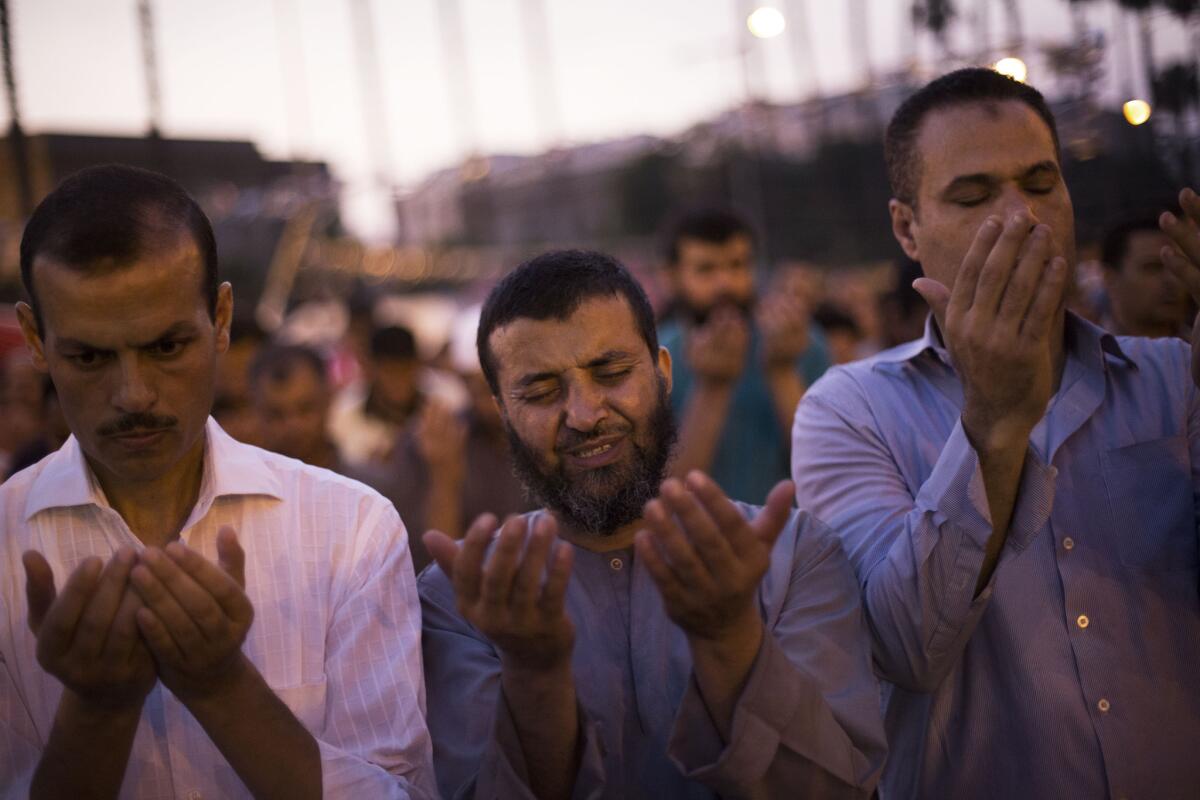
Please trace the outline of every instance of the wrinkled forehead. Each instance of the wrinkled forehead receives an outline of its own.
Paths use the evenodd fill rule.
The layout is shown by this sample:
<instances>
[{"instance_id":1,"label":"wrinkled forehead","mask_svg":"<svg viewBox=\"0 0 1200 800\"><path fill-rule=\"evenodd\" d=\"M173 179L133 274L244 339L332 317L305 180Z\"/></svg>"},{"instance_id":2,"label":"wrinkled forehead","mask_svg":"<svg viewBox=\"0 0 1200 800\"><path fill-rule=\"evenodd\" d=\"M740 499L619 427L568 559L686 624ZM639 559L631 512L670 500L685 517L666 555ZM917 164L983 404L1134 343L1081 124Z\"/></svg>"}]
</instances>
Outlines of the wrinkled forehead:
<instances>
[{"instance_id":1,"label":"wrinkled forehead","mask_svg":"<svg viewBox=\"0 0 1200 800\"><path fill-rule=\"evenodd\" d=\"M195 243L185 237L125 264L108 259L83 265L62 263L47 255L37 257L34 266L35 284L40 315L46 334L89 341L85 337L121 338L115 334L144 335L148 330L208 316L208 301L203 290L204 267Z\"/></svg>"},{"instance_id":2,"label":"wrinkled forehead","mask_svg":"<svg viewBox=\"0 0 1200 800\"><path fill-rule=\"evenodd\" d=\"M976 101L952 105L930 111L919 126L914 144L914 154L919 170L919 193L936 191L951 180L966 175L1001 175L1020 172L1042 161L1059 162L1051 129L1031 106L1016 100Z\"/></svg>"},{"instance_id":3,"label":"wrinkled forehead","mask_svg":"<svg viewBox=\"0 0 1200 800\"><path fill-rule=\"evenodd\" d=\"M576 367L583 367L606 355L622 353L634 357L648 356L648 348L640 333L633 312L623 296L603 296L585 299L574 312L564 318L535 319L527 317L519 317L497 328L490 334L489 343L496 365L501 386L532 374L557 374Z\"/></svg>"}]
</instances>

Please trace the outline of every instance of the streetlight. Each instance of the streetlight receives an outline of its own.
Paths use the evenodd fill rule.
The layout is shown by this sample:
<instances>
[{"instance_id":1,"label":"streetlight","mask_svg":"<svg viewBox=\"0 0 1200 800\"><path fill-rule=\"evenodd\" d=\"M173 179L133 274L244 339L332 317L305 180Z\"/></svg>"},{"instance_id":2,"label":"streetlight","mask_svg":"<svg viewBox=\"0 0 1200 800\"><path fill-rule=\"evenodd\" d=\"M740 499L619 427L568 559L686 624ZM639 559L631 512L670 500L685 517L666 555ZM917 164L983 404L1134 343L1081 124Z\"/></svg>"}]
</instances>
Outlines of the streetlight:
<instances>
[{"instance_id":1,"label":"streetlight","mask_svg":"<svg viewBox=\"0 0 1200 800\"><path fill-rule=\"evenodd\" d=\"M993 69L997 72L1021 83L1025 83L1028 72L1026 64L1020 59L1015 57L1006 57L999 60L993 65Z\"/></svg>"},{"instance_id":2,"label":"streetlight","mask_svg":"<svg viewBox=\"0 0 1200 800\"><path fill-rule=\"evenodd\" d=\"M1138 126L1143 124L1148 121L1152 114L1152 110L1149 103L1140 99L1133 99L1124 103L1122 108L1125 119L1131 126Z\"/></svg>"},{"instance_id":3,"label":"streetlight","mask_svg":"<svg viewBox=\"0 0 1200 800\"><path fill-rule=\"evenodd\" d=\"M774 38L783 32L786 27L786 21L783 14L776 8L768 6L763 6L756 9L747 16L746 23L751 34L758 38L765 39Z\"/></svg>"}]
</instances>

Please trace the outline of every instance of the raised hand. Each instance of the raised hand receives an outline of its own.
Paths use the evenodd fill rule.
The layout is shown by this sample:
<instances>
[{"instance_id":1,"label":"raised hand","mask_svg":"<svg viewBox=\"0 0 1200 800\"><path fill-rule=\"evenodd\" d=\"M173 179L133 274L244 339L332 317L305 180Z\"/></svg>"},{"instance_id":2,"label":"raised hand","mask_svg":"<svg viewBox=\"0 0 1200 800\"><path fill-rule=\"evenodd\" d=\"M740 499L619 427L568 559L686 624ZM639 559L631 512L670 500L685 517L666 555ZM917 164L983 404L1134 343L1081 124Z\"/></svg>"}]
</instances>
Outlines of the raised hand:
<instances>
[{"instance_id":1,"label":"raised hand","mask_svg":"<svg viewBox=\"0 0 1200 800\"><path fill-rule=\"evenodd\" d=\"M503 666L525 672L554 671L569 663L574 643L574 626L565 613L564 599L572 563L572 547L557 541L556 522L548 515L539 515L531 530L526 517L515 516L508 519L494 538L497 521L494 515L484 514L474 521L460 544L438 531L428 531L423 538L426 547L452 582L461 615L497 646Z\"/></svg>"},{"instance_id":2,"label":"raised hand","mask_svg":"<svg viewBox=\"0 0 1200 800\"><path fill-rule=\"evenodd\" d=\"M703 325L697 326L689 332L686 345L687 360L692 369L702 381L718 384L728 384L737 380L745 367L750 337L749 327L741 314L732 308L722 307L715 310Z\"/></svg>"},{"instance_id":3,"label":"raised hand","mask_svg":"<svg viewBox=\"0 0 1200 800\"><path fill-rule=\"evenodd\" d=\"M803 301L791 294L777 292L766 297L759 304L756 311L756 322L763 336L762 358L768 369L774 367L794 369L796 362L808 349L809 310Z\"/></svg>"},{"instance_id":4,"label":"raised hand","mask_svg":"<svg viewBox=\"0 0 1200 800\"><path fill-rule=\"evenodd\" d=\"M217 535L218 565L209 562L194 550L179 542L173 542L165 548L146 548L130 574L130 582L145 605L137 613L137 624L156 662L162 682L185 703L194 698L206 697L223 687L245 661L241 648L253 620L253 608L244 590L244 553L232 528L224 526Z\"/></svg>"},{"instance_id":5,"label":"raised hand","mask_svg":"<svg viewBox=\"0 0 1200 800\"><path fill-rule=\"evenodd\" d=\"M1194 302L1200 305L1200 198L1194 190L1187 188L1180 192L1179 199L1182 217L1164 211L1159 221L1161 229L1172 239L1173 246L1164 246L1161 253L1162 261L1187 289ZM1200 387L1200 325L1194 324L1192 334L1192 374L1194 382Z\"/></svg>"},{"instance_id":6,"label":"raised hand","mask_svg":"<svg viewBox=\"0 0 1200 800\"><path fill-rule=\"evenodd\" d=\"M646 528L638 533L635 542L637 556L648 569L662 596L668 616L692 638L711 641L738 636L762 627L754 595L769 565L771 551L788 518L793 492L791 481L783 481L773 488L760 515L748 521L709 476L692 470L683 482L673 478L663 482L660 496L647 504L645 514Z\"/></svg>"},{"instance_id":7,"label":"raised hand","mask_svg":"<svg viewBox=\"0 0 1200 800\"><path fill-rule=\"evenodd\" d=\"M155 666L146 647L139 638L136 617L142 602L129 588L128 579L137 557L131 548L121 547L106 564L96 557L85 559L69 577L60 593L56 591L52 570L43 555L34 551L25 552L22 559L26 575L26 592L29 610L28 623L37 640L37 657L40 665L81 699L99 708L139 708L156 681Z\"/></svg>"},{"instance_id":8,"label":"raised hand","mask_svg":"<svg viewBox=\"0 0 1200 800\"><path fill-rule=\"evenodd\" d=\"M958 272L952 291L927 277L913 283L932 308L964 388L963 427L975 447L986 449L1023 444L1045 411L1055 384L1054 351L1062 332L1055 324L1064 302L1069 271L1065 259L1052 253L1051 230L1045 225L1035 225L1027 214L1021 211L1004 222L992 216L981 227Z\"/></svg>"}]
</instances>

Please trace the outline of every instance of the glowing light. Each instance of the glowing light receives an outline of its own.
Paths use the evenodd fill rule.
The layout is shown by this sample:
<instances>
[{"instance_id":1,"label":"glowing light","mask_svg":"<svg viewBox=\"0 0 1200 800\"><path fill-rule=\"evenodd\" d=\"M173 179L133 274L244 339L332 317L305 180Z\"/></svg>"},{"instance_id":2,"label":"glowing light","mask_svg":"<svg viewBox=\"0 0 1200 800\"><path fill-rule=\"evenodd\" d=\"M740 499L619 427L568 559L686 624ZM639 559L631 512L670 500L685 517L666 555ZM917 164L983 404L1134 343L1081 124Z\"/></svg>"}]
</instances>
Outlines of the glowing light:
<instances>
[{"instance_id":1,"label":"glowing light","mask_svg":"<svg viewBox=\"0 0 1200 800\"><path fill-rule=\"evenodd\" d=\"M1028 73L1027 66L1021 59L1014 57L1007 57L999 60L993 65L993 69L997 72L1013 79L1018 82L1025 83Z\"/></svg>"},{"instance_id":2,"label":"glowing light","mask_svg":"<svg viewBox=\"0 0 1200 800\"><path fill-rule=\"evenodd\" d=\"M765 6L755 9L747 18L747 26L754 37L766 39L776 37L786 29L786 21L783 14L776 8Z\"/></svg>"},{"instance_id":3,"label":"glowing light","mask_svg":"<svg viewBox=\"0 0 1200 800\"><path fill-rule=\"evenodd\" d=\"M1124 103L1122 108L1125 119L1131 125L1138 126L1146 122L1150 119L1152 112L1150 104L1144 100L1138 99L1133 99Z\"/></svg>"}]
</instances>

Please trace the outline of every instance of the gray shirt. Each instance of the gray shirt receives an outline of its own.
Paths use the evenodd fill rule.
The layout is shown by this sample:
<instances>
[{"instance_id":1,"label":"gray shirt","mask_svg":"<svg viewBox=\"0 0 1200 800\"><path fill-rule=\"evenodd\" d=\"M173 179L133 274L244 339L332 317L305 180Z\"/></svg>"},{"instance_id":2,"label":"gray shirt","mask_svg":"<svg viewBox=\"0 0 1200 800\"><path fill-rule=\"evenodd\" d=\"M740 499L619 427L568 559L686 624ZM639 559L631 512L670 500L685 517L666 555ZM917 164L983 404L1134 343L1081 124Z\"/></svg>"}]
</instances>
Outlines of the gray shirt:
<instances>
[{"instance_id":1,"label":"gray shirt","mask_svg":"<svg viewBox=\"0 0 1200 800\"><path fill-rule=\"evenodd\" d=\"M649 572L626 550L597 553L578 548L565 602L576 631L573 665L579 705L582 755L574 798L868 797L879 776L884 756L879 690L874 679L855 577L835 537L809 514L794 513L773 551L771 564L757 595L767 632L734 712L730 741L723 742L692 677L690 652L684 633L669 620ZM492 644L458 614L452 587L436 564L419 577L429 715L439 787L445 797L529 798L527 769L500 686L499 656ZM759 509L741 506L748 517Z\"/></svg>"}]
</instances>

